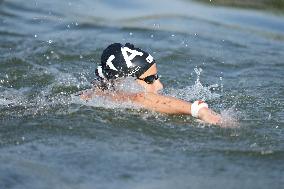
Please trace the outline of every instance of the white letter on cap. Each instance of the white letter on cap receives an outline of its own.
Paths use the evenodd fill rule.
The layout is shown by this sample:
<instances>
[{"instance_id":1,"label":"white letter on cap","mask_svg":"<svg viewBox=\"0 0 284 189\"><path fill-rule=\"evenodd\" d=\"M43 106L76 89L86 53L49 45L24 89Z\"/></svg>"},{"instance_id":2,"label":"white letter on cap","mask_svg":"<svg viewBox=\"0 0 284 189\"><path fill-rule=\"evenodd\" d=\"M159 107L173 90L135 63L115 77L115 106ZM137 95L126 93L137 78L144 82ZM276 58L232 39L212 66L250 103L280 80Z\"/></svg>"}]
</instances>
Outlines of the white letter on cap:
<instances>
[{"instance_id":1,"label":"white letter on cap","mask_svg":"<svg viewBox=\"0 0 284 189\"><path fill-rule=\"evenodd\" d=\"M111 55L108 59L106 63L107 67L108 65L110 69L118 71L114 66L112 62L113 59L114 61L115 56L113 55Z\"/></svg>"},{"instance_id":2,"label":"white letter on cap","mask_svg":"<svg viewBox=\"0 0 284 189\"><path fill-rule=\"evenodd\" d=\"M142 56L143 56L143 52L139 52L135 50L130 49L127 47L122 47L121 50L122 53L128 68L132 66L132 64L131 60L135 58L137 55ZM128 56L127 52L131 54L132 55Z\"/></svg>"},{"instance_id":3,"label":"white letter on cap","mask_svg":"<svg viewBox=\"0 0 284 189\"><path fill-rule=\"evenodd\" d=\"M99 66L97 68L99 76L102 78L105 78L102 72L102 68L103 67Z\"/></svg>"},{"instance_id":4,"label":"white letter on cap","mask_svg":"<svg viewBox=\"0 0 284 189\"><path fill-rule=\"evenodd\" d=\"M153 57L149 54L147 58L146 57L146 61L149 63L152 63L153 61Z\"/></svg>"}]
</instances>

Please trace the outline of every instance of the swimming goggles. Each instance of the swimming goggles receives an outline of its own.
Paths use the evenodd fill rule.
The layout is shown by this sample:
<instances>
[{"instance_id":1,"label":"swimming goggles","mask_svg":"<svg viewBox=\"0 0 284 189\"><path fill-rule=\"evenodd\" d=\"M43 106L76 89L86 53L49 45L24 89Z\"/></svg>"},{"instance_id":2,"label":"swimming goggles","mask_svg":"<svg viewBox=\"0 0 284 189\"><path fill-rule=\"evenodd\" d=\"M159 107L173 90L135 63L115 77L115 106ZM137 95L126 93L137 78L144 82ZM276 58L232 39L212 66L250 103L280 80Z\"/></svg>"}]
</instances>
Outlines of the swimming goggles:
<instances>
[{"instance_id":1,"label":"swimming goggles","mask_svg":"<svg viewBox=\"0 0 284 189\"><path fill-rule=\"evenodd\" d=\"M154 74L156 75L151 75L144 78L137 78L137 79L145 81L147 84L152 84L156 81L154 80L158 80L159 78L158 74Z\"/></svg>"}]
</instances>

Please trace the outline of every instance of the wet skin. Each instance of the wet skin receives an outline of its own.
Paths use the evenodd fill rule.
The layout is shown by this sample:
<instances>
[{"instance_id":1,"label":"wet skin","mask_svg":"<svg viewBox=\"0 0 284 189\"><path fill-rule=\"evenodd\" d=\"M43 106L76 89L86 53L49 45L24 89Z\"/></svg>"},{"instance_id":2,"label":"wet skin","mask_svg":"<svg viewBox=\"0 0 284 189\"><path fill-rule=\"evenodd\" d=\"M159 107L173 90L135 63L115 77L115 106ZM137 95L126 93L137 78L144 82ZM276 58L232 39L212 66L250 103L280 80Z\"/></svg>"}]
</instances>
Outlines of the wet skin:
<instances>
[{"instance_id":1,"label":"wet skin","mask_svg":"<svg viewBox=\"0 0 284 189\"><path fill-rule=\"evenodd\" d=\"M160 79L154 81L154 83L150 84L148 84L144 81L143 80L139 80L137 79L138 84L139 84L144 87L146 92L149 92L157 94L158 92L159 91L163 89L163 85L160 81ZM139 77L140 78L142 79L147 77L148 76L157 74L157 68L156 64L153 64L148 70Z\"/></svg>"},{"instance_id":2,"label":"wet skin","mask_svg":"<svg viewBox=\"0 0 284 189\"><path fill-rule=\"evenodd\" d=\"M108 97L114 101L130 101L135 104L139 105L144 108L147 109L162 113L171 114L176 114L191 115L191 103L180 99L159 94L157 93L163 88L163 84L161 83L159 79L155 80L153 83L149 84L142 80L139 80L148 76L157 74L157 67L155 63L144 73L135 81L140 85L146 90L144 92L136 93L129 93L115 92L109 93L98 89L94 89L83 92L80 96L81 99L86 100L90 99L96 95L102 95ZM208 108L204 107L199 110L198 114L198 118L207 123L212 124L216 124L221 125L221 116Z\"/></svg>"}]
</instances>

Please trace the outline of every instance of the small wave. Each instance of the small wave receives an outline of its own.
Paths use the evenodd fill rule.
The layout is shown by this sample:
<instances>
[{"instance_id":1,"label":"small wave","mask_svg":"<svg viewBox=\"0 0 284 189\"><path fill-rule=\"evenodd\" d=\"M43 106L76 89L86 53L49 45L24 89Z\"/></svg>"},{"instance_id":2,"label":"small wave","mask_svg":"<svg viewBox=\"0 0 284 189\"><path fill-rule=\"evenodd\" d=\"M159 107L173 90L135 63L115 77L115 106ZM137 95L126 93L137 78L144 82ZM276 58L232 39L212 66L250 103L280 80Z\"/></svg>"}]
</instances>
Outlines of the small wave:
<instances>
[{"instance_id":1,"label":"small wave","mask_svg":"<svg viewBox=\"0 0 284 189\"><path fill-rule=\"evenodd\" d=\"M46 114L52 110L56 110L61 109L55 113L64 113L64 111L60 112L60 110L65 109L69 109L65 107L71 104L70 98L71 99L70 93L80 90L80 88L84 88L87 83L86 80L87 80L83 75L75 76L71 73L65 73L61 71L54 67L47 67L41 66L34 64L34 69L37 74L45 74L54 76L54 81L47 85L39 86L23 87L18 89L14 88L0 87L0 107L2 111L1 114L10 116L15 117L19 117L29 115ZM8 109L4 108L8 106ZM59 108L64 107L66 108Z\"/></svg>"}]
</instances>

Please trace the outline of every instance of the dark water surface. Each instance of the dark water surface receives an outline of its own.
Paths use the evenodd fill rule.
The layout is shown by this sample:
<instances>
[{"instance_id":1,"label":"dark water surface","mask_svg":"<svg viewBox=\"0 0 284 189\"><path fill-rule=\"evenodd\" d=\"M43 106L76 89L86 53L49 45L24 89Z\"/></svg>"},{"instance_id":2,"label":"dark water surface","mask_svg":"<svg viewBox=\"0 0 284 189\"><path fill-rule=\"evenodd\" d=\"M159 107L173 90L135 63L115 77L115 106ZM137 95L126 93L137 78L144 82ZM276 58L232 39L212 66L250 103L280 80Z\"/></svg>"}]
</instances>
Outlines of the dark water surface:
<instances>
[{"instance_id":1,"label":"dark water surface","mask_svg":"<svg viewBox=\"0 0 284 189\"><path fill-rule=\"evenodd\" d=\"M176 0L116 1L112 0L96 1L85 0L55 1L32 0L28 1L9 0L0 2L0 188L28 189L51 188L57 189L132 188L250 188L283 188L284 182L284 61L284 16L266 12L209 6L188 1ZM89 86L102 51L107 45L114 42L131 42L148 51L155 57L165 88L165 93L191 101L202 98L206 100L214 110L221 112L224 117L234 117L239 120L240 128L224 128L204 126L193 119L185 116L167 116L144 111L133 110L127 106L107 104L97 101L82 103L71 95ZM216 91L209 90L207 85L215 85Z\"/></svg>"},{"instance_id":2,"label":"dark water surface","mask_svg":"<svg viewBox=\"0 0 284 189\"><path fill-rule=\"evenodd\" d=\"M243 0L194 0L200 2L207 3L213 5L232 6L246 8L255 9L268 10L272 11L276 13L283 13L284 7L284 0L249 0L251 1Z\"/></svg>"}]
</instances>

